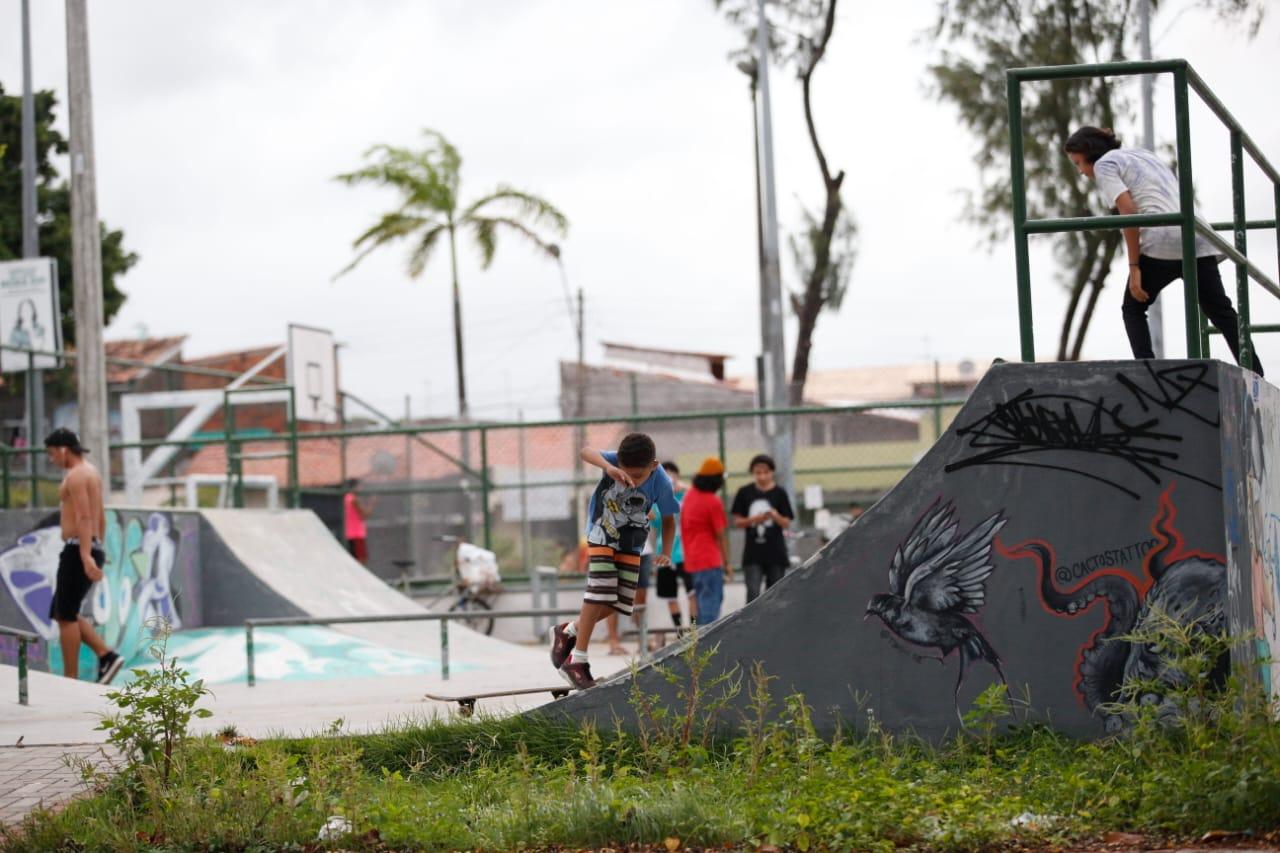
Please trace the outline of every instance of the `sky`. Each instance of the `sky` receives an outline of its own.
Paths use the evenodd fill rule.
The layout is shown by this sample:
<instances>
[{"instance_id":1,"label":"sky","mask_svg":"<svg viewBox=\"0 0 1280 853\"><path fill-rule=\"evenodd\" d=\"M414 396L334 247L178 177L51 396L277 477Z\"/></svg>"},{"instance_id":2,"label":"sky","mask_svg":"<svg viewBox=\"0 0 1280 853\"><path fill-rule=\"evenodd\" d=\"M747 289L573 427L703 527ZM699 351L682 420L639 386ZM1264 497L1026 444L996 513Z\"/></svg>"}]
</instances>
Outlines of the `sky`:
<instances>
[{"instance_id":1,"label":"sky","mask_svg":"<svg viewBox=\"0 0 1280 853\"><path fill-rule=\"evenodd\" d=\"M89 5L99 212L141 260L119 283L129 299L108 330L108 338L186 334L188 357L283 342L290 321L332 330L341 344L342 386L394 414L444 416L456 411L448 257L440 253L417 281L407 277L407 247L382 249L341 279L355 237L397 202L390 190L341 185L332 176L356 168L371 144L416 145L423 127L441 131L463 154L463 201L505 183L542 195L570 220L561 269L516 240L500 241L495 263L483 271L473 246L459 246L468 392L475 417L549 416L556 411L559 360L575 358L576 342L564 288L585 292L587 361L599 361L601 340L728 353L730 373L750 374L760 341L751 108L747 80L727 57L742 38L705 0L382 0L354 3L331 0L225 0L219 3L131 0ZM1008 242L987 250L982 233L961 219L964 190L977 187L973 144L951 110L926 94L924 71L936 51L924 34L937 10L933 2L861 3L844 0L828 56L814 78L815 114L828 159L847 174L843 196L860 224L860 251L842 311L822 316L814 341L813 369L970 358L1019 357L1013 254ZM1255 39L1183 2L1168 5L1152 26L1157 57L1187 57L1274 162L1280 162L1280 114L1274 107L1280 12L1274 6ZM772 79L778 204L784 239L822 195L793 73L775 68ZM1193 113L1193 164L1202 211L1211 219L1230 218L1228 135L1199 107ZM65 98L65 39L62 3L33 0L34 80ZM1064 299L1042 239L1032 255L1036 339L1041 358L1053 355ZM1126 358L1118 267L1098 306L1084 358ZM11 93L21 89L19 1L0 0L0 80ZM1246 170L1249 216L1271 218L1269 187L1251 163ZM1173 139L1172 84L1164 75L1156 88L1157 139ZM1169 354L1183 353L1181 298L1165 298ZM1280 322L1280 304L1254 288L1254 322ZM1258 341L1263 360L1280 366L1280 335ZM1259 264L1275 275L1275 255L1267 252Z\"/></svg>"}]
</instances>

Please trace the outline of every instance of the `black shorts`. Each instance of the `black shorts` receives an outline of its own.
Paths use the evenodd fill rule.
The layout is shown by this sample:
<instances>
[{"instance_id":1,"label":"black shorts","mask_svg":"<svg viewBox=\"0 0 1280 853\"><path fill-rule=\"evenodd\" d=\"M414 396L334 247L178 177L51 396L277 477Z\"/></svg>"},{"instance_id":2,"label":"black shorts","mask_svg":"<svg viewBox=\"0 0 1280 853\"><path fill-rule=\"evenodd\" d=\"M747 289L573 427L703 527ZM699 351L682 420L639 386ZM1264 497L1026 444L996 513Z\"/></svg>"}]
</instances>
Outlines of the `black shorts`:
<instances>
[{"instance_id":1,"label":"black shorts","mask_svg":"<svg viewBox=\"0 0 1280 853\"><path fill-rule=\"evenodd\" d=\"M57 621L72 622L78 619L82 601L92 585L85 572L81 558L79 545L67 543L60 554L54 593L50 607L49 618ZM100 570L105 562L105 553L100 547L95 546L90 551Z\"/></svg>"},{"instance_id":2,"label":"black shorts","mask_svg":"<svg viewBox=\"0 0 1280 853\"><path fill-rule=\"evenodd\" d=\"M693 590L691 580L684 567L684 562L668 566L658 567L656 581L656 594L658 598L673 599L677 597L679 584L683 583L687 595L693 595Z\"/></svg>"}]
</instances>

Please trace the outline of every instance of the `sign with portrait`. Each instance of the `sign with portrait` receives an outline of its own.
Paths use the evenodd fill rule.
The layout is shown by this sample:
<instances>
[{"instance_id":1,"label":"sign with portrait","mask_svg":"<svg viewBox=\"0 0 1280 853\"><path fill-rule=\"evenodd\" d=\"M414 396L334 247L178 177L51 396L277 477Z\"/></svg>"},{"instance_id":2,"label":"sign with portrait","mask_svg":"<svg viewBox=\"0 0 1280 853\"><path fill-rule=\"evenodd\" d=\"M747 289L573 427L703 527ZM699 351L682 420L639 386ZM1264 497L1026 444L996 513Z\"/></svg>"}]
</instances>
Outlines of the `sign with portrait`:
<instances>
[{"instance_id":1,"label":"sign with portrait","mask_svg":"<svg viewBox=\"0 0 1280 853\"><path fill-rule=\"evenodd\" d=\"M61 315L59 306L56 261L50 257L0 262L0 342L6 346L43 352L59 351L62 347ZM0 372L19 372L27 370L33 363L26 352L7 349L0 351ZM50 355L34 356L35 369L54 369L60 367L58 357Z\"/></svg>"}]
</instances>

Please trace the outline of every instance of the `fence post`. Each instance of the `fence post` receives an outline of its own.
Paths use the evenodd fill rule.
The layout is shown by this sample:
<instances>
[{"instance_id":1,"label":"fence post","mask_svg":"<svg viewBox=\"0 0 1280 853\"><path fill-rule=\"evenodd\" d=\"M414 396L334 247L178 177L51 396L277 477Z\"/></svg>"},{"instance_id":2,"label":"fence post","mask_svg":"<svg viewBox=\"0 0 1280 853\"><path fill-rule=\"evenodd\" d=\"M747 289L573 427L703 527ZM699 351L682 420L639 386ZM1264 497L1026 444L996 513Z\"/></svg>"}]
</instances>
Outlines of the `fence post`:
<instances>
[{"instance_id":1,"label":"fence post","mask_svg":"<svg viewBox=\"0 0 1280 853\"><path fill-rule=\"evenodd\" d=\"M1232 129L1230 133L1234 245L1237 250L1247 255L1247 232L1245 226L1245 193L1243 171L1242 135L1239 129ZM1247 269L1244 264L1236 264L1237 306L1238 313L1239 365L1248 371L1253 367L1253 349L1250 324L1249 294L1248 290L1249 280Z\"/></svg>"},{"instance_id":2,"label":"fence post","mask_svg":"<svg viewBox=\"0 0 1280 853\"><path fill-rule=\"evenodd\" d=\"M299 464L299 444L297 424L296 401L296 388L290 384L289 389L289 454L290 508L297 509L301 507L301 498Z\"/></svg>"},{"instance_id":3,"label":"fence post","mask_svg":"<svg viewBox=\"0 0 1280 853\"><path fill-rule=\"evenodd\" d=\"M38 499L37 455L30 451L36 447L36 442L41 440L36 435L38 428L38 415L34 408L37 395L34 388L35 374L34 362L35 356L33 350L27 350L26 395L28 415L28 427L27 456L29 471L30 492L28 506L33 508L39 506Z\"/></svg>"},{"instance_id":4,"label":"fence post","mask_svg":"<svg viewBox=\"0 0 1280 853\"><path fill-rule=\"evenodd\" d=\"M939 361L935 359L934 364L934 425L935 429L934 438L935 443L942 436L942 414L941 410L942 388L940 377L940 366Z\"/></svg>"},{"instance_id":5,"label":"fence post","mask_svg":"<svg viewBox=\"0 0 1280 853\"><path fill-rule=\"evenodd\" d=\"M7 509L11 508L11 468L10 470L11 451L7 445L0 446L0 466L2 466L2 475L3 507Z\"/></svg>"},{"instance_id":6,"label":"fence post","mask_svg":"<svg viewBox=\"0 0 1280 853\"><path fill-rule=\"evenodd\" d=\"M1020 80L1011 72L1007 72L1007 96L1010 133L1011 189L1013 213L1013 236L1015 256L1021 347L1021 357L1024 362L1035 362L1035 356L1029 264L1029 257L1025 227L1027 216L1026 210L1024 150Z\"/></svg>"},{"instance_id":7,"label":"fence post","mask_svg":"<svg viewBox=\"0 0 1280 853\"><path fill-rule=\"evenodd\" d=\"M719 414L716 419L717 433L717 442L719 458L723 465L728 469L726 433L726 419L723 414ZM727 476L721 490L723 502L728 506Z\"/></svg>"},{"instance_id":8,"label":"fence post","mask_svg":"<svg viewBox=\"0 0 1280 853\"><path fill-rule=\"evenodd\" d=\"M484 546L487 550L492 550L491 530L492 520L489 500L490 492L487 434L486 428L482 426L479 428L480 438L481 464L481 490Z\"/></svg>"},{"instance_id":9,"label":"fence post","mask_svg":"<svg viewBox=\"0 0 1280 853\"><path fill-rule=\"evenodd\" d=\"M450 676L449 653L449 645L448 618L440 618L440 652L442 679L448 681Z\"/></svg>"},{"instance_id":10,"label":"fence post","mask_svg":"<svg viewBox=\"0 0 1280 853\"><path fill-rule=\"evenodd\" d=\"M247 683L249 687L255 686L254 644L254 629L252 623L246 621L245 625L246 631L245 639L246 645L247 667Z\"/></svg>"},{"instance_id":11,"label":"fence post","mask_svg":"<svg viewBox=\"0 0 1280 853\"><path fill-rule=\"evenodd\" d=\"M1185 63L1174 70L1177 163L1180 197L1182 253L1187 352L1187 358L1203 358L1206 354L1201 350L1200 313L1198 298L1198 283L1196 250L1197 234L1195 225L1194 188L1192 171L1187 69Z\"/></svg>"},{"instance_id":12,"label":"fence post","mask_svg":"<svg viewBox=\"0 0 1280 853\"><path fill-rule=\"evenodd\" d=\"M18 637L18 692L20 705L28 705L28 669L27 648L28 640L24 637Z\"/></svg>"}]
</instances>

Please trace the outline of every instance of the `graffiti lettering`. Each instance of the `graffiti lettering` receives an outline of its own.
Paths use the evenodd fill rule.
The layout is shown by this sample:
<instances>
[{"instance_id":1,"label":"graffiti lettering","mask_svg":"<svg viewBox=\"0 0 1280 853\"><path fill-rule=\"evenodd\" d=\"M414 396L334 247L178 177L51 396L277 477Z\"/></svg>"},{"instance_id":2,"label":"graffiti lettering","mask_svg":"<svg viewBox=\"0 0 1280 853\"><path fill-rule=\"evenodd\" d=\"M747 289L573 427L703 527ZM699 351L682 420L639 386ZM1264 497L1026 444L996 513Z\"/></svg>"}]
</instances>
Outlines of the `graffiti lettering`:
<instances>
[{"instance_id":1,"label":"graffiti lettering","mask_svg":"<svg viewBox=\"0 0 1280 853\"><path fill-rule=\"evenodd\" d=\"M1060 471L1102 483L1138 500L1141 496L1104 465L1096 465L1090 470L1090 460L1120 460L1155 486L1162 482L1161 474L1177 474L1220 491L1220 485L1174 467L1180 456L1173 448L1183 437L1158 430L1159 418L1131 421L1122 416L1123 403L1107 404L1102 398L1092 399L1070 395L1038 394L1028 389L1007 402L996 404L988 414L955 430L976 453L946 465L947 473L974 466L997 465L1023 466ZM1071 461L1062 457L1063 452L1078 457Z\"/></svg>"},{"instance_id":2,"label":"graffiti lettering","mask_svg":"<svg viewBox=\"0 0 1280 853\"><path fill-rule=\"evenodd\" d=\"M1093 573L1099 569L1130 565L1139 560L1151 549L1159 543L1155 538L1132 543L1128 545L1102 551L1087 558L1067 565L1060 565L1055 571L1055 578L1061 583L1069 583L1075 580L1079 580Z\"/></svg>"},{"instance_id":3,"label":"graffiti lettering","mask_svg":"<svg viewBox=\"0 0 1280 853\"><path fill-rule=\"evenodd\" d=\"M1139 374L1139 380L1119 372L1115 378L1132 394L1145 413L1153 407L1162 409L1166 412L1180 411L1203 423L1216 428L1221 424L1216 412L1211 418L1184 405L1194 391L1201 389L1217 394L1217 387L1204 379L1211 368L1211 363L1182 364L1156 370L1149 361L1142 361L1142 366L1146 374ZM1140 379L1150 380L1151 388L1142 387Z\"/></svg>"}]
</instances>

